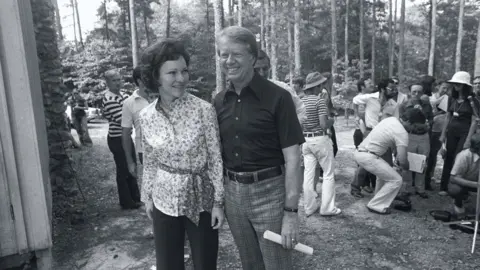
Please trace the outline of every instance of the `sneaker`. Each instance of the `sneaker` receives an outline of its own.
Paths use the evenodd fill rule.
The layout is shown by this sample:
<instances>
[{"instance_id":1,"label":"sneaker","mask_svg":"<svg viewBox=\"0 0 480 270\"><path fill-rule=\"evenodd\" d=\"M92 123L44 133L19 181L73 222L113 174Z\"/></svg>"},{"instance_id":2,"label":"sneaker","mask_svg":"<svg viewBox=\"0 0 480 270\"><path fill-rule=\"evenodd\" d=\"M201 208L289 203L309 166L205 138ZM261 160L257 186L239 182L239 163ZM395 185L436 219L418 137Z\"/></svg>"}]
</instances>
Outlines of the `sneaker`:
<instances>
[{"instance_id":1,"label":"sneaker","mask_svg":"<svg viewBox=\"0 0 480 270\"><path fill-rule=\"evenodd\" d=\"M357 190L353 190L350 192L352 196L357 198L361 198L365 197L361 194L361 192Z\"/></svg>"},{"instance_id":2,"label":"sneaker","mask_svg":"<svg viewBox=\"0 0 480 270\"><path fill-rule=\"evenodd\" d=\"M449 194L445 191L440 191L438 194L441 196L446 196Z\"/></svg>"},{"instance_id":3,"label":"sneaker","mask_svg":"<svg viewBox=\"0 0 480 270\"><path fill-rule=\"evenodd\" d=\"M374 190L369 186L365 186L364 188L363 186L363 191L367 192L368 193L373 193Z\"/></svg>"}]
</instances>

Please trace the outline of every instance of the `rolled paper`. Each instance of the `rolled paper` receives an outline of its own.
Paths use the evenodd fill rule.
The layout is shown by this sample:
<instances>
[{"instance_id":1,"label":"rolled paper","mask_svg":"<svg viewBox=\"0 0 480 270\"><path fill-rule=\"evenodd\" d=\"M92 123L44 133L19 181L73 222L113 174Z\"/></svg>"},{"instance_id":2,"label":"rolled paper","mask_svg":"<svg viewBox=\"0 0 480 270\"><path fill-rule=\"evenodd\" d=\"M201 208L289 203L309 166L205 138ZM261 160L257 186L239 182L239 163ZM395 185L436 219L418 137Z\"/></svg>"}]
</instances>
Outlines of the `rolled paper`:
<instances>
[{"instance_id":1,"label":"rolled paper","mask_svg":"<svg viewBox=\"0 0 480 270\"><path fill-rule=\"evenodd\" d=\"M282 239L281 235L278 234L268 230L266 232L265 230L263 237L268 240L269 240L278 244L282 244ZM294 248L297 251L301 252L305 254L312 255L314 250L313 249L313 248L303 244L299 243L297 243Z\"/></svg>"}]
</instances>

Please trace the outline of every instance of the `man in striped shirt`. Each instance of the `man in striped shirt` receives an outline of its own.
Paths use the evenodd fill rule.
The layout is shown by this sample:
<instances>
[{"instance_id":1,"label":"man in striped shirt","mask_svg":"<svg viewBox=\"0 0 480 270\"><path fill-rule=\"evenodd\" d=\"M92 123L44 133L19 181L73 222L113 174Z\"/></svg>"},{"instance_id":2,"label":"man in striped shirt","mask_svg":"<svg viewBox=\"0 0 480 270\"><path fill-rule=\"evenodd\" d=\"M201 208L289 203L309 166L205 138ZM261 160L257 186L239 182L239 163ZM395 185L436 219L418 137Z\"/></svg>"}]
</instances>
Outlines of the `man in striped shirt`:
<instances>
[{"instance_id":1,"label":"man in striped shirt","mask_svg":"<svg viewBox=\"0 0 480 270\"><path fill-rule=\"evenodd\" d=\"M113 155L116 167L116 179L119 199L122 209L132 209L141 207L139 190L136 178L129 173L125 153L122 144L122 129L121 125L122 115L122 106L124 99L121 95L120 91L122 84L122 80L120 74L116 71L110 70L105 73L106 82L108 89L103 96L103 113L105 117L109 122L109 129L107 139L109 148ZM134 149L132 152L135 153Z\"/></svg>"},{"instance_id":2,"label":"man in striped shirt","mask_svg":"<svg viewBox=\"0 0 480 270\"><path fill-rule=\"evenodd\" d=\"M316 71L308 75L306 79L305 95L302 99L306 109L306 119L303 125L303 129L306 142L302 146L305 167L303 188L304 194L304 206L307 217L315 213L320 208L320 215L337 215L341 213L341 210L335 206L335 181L334 176L335 162L333 150L333 143L326 131L333 125L333 120L328 120L328 109L326 101L320 94L322 90L321 86L328 79ZM318 162L323 170L323 179L321 201L320 207L316 201L317 194L314 187L315 169Z\"/></svg>"}]
</instances>

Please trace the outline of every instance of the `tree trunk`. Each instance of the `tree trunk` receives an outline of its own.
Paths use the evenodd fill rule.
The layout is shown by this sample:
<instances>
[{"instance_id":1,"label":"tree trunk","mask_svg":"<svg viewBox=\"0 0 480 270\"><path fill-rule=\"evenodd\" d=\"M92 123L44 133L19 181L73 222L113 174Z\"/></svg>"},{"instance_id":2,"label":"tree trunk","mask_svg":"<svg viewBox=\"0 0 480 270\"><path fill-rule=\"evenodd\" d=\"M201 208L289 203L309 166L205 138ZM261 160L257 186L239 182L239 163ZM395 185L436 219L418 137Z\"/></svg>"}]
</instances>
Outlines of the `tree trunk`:
<instances>
[{"instance_id":1,"label":"tree trunk","mask_svg":"<svg viewBox=\"0 0 480 270\"><path fill-rule=\"evenodd\" d=\"M132 49L133 67L136 67L138 64L138 52L137 31L136 24L135 9L134 0L129 0L129 10L131 21L130 19L131 27L130 26L131 30Z\"/></svg>"},{"instance_id":2,"label":"tree trunk","mask_svg":"<svg viewBox=\"0 0 480 270\"><path fill-rule=\"evenodd\" d=\"M238 16L238 26L242 26L243 25L242 23L243 7L243 1L241 0L237 0L238 2L238 12L237 10Z\"/></svg>"},{"instance_id":3,"label":"tree trunk","mask_svg":"<svg viewBox=\"0 0 480 270\"><path fill-rule=\"evenodd\" d=\"M234 3L232 2L235 0L228 0L228 16L229 26L233 26L234 25L233 8Z\"/></svg>"},{"instance_id":4,"label":"tree trunk","mask_svg":"<svg viewBox=\"0 0 480 270\"><path fill-rule=\"evenodd\" d=\"M336 0L331 0L331 59L332 57L331 74L331 75L333 79L336 73L337 51L337 44L336 13Z\"/></svg>"},{"instance_id":5,"label":"tree trunk","mask_svg":"<svg viewBox=\"0 0 480 270\"><path fill-rule=\"evenodd\" d=\"M76 19L78 26L78 30L80 45L83 49L84 48L83 39L81 28L81 24L78 9L78 5L77 0L74 0L75 10L76 15Z\"/></svg>"},{"instance_id":6,"label":"tree trunk","mask_svg":"<svg viewBox=\"0 0 480 270\"><path fill-rule=\"evenodd\" d=\"M293 66L293 55L292 36L292 32L291 28L292 26L290 21L288 19L287 24L287 31L288 39L287 37L288 45L288 58L289 76L289 82L290 86L292 86L293 72L294 67Z\"/></svg>"},{"instance_id":7,"label":"tree trunk","mask_svg":"<svg viewBox=\"0 0 480 270\"><path fill-rule=\"evenodd\" d=\"M392 48L392 52L393 72L395 69L395 65L396 53L395 55L396 47L396 43L397 25L397 7L398 1L396 0L394 2L394 9L393 28L393 34L392 41L393 39Z\"/></svg>"},{"instance_id":8,"label":"tree trunk","mask_svg":"<svg viewBox=\"0 0 480 270\"><path fill-rule=\"evenodd\" d=\"M463 31L463 22L464 12L465 0L460 0L460 4L458 22L458 30L456 47L455 58L455 72L457 72L461 70L461 51L462 47Z\"/></svg>"},{"instance_id":9,"label":"tree trunk","mask_svg":"<svg viewBox=\"0 0 480 270\"><path fill-rule=\"evenodd\" d=\"M108 14L107 9L106 0L104 0L103 4L105 13L105 24L106 38L108 42L110 39L109 35L108 18Z\"/></svg>"},{"instance_id":10,"label":"tree trunk","mask_svg":"<svg viewBox=\"0 0 480 270\"><path fill-rule=\"evenodd\" d=\"M434 74L435 45L436 37L436 24L437 4L437 0L432 0L431 3L431 21L430 42L429 56L428 69L428 75L433 76Z\"/></svg>"},{"instance_id":11,"label":"tree trunk","mask_svg":"<svg viewBox=\"0 0 480 270\"><path fill-rule=\"evenodd\" d=\"M371 67L372 71L371 78L373 84L375 85L376 83L375 69L376 55L376 21L377 23L376 16L376 0L373 0L372 27L372 43L371 62Z\"/></svg>"},{"instance_id":12,"label":"tree trunk","mask_svg":"<svg viewBox=\"0 0 480 270\"><path fill-rule=\"evenodd\" d=\"M150 39L149 29L147 21L147 15L146 17L145 12L144 10L143 17L145 32L145 34L147 42L147 46L149 46L151 42Z\"/></svg>"},{"instance_id":13,"label":"tree trunk","mask_svg":"<svg viewBox=\"0 0 480 270\"><path fill-rule=\"evenodd\" d=\"M277 11L276 4L276 0L271 0L271 8L270 12L271 18L271 56L270 54L271 62L271 71L272 79L274 80L278 80L277 73L277 51L276 30L276 15Z\"/></svg>"},{"instance_id":14,"label":"tree trunk","mask_svg":"<svg viewBox=\"0 0 480 270\"><path fill-rule=\"evenodd\" d=\"M210 27L209 20L209 0L205 0L206 8L206 28L208 32Z\"/></svg>"},{"instance_id":15,"label":"tree trunk","mask_svg":"<svg viewBox=\"0 0 480 270\"><path fill-rule=\"evenodd\" d=\"M393 5L392 0L389 0L389 9L388 28L389 33L388 42L388 76L391 77L393 76L393 31L392 27L393 9Z\"/></svg>"},{"instance_id":16,"label":"tree trunk","mask_svg":"<svg viewBox=\"0 0 480 270\"><path fill-rule=\"evenodd\" d=\"M360 45L359 43L360 51L360 68L359 66L360 72L360 78L364 78L365 74L364 76L364 0L360 0L360 8L359 12L360 16Z\"/></svg>"},{"instance_id":17,"label":"tree trunk","mask_svg":"<svg viewBox=\"0 0 480 270\"><path fill-rule=\"evenodd\" d=\"M265 29L266 33L265 38L265 50L266 54L270 56L271 55L270 51L271 47L270 48L271 44L270 38L271 39L270 35L271 35L270 29L271 25L270 5L270 1L273 1L271 0L265 0Z\"/></svg>"},{"instance_id":18,"label":"tree trunk","mask_svg":"<svg viewBox=\"0 0 480 270\"><path fill-rule=\"evenodd\" d=\"M170 28L171 12L171 7L170 9L171 4L171 0L167 0L167 14L166 31L166 37L169 37L170 35Z\"/></svg>"},{"instance_id":19,"label":"tree trunk","mask_svg":"<svg viewBox=\"0 0 480 270\"><path fill-rule=\"evenodd\" d=\"M223 30L223 8L222 1L224 0L215 0L214 4L215 32L216 33L218 33L222 28ZM218 53L215 54L216 62L216 93L218 93L224 90L225 86L225 78L221 71L220 59L218 55ZM218 47L216 42L215 41L215 46L216 52L218 51Z\"/></svg>"},{"instance_id":20,"label":"tree trunk","mask_svg":"<svg viewBox=\"0 0 480 270\"><path fill-rule=\"evenodd\" d=\"M76 23L76 14L75 9L74 0L70 0L70 3L72 7L72 15L73 21L74 35L74 39L75 49L78 50L77 30Z\"/></svg>"},{"instance_id":21,"label":"tree trunk","mask_svg":"<svg viewBox=\"0 0 480 270\"><path fill-rule=\"evenodd\" d=\"M345 23L345 68L345 75L344 81L347 81L348 75L349 58L348 57L348 38L349 14L349 0L346 0L346 4Z\"/></svg>"},{"instance_id":22,"label":"tree trunk","mask_svg":"<svg viewBox=\"0 0 480 270\"><path fill-rule=\"evenodd\" d=\"M301 64L300 43L300 0L294 0L294 19L295 17L294 26L294 48L295 68L295 74L300 75L301 75Z\"/></svg>"},{"instance_id":23,"label":"tree trunk","mask_svg":"<svg viewBox=\"0 0 480 270\"><path fill-rule=\"evenodd\" d=\"M474 77L479 76L480 76L480 20L479 18L479 23L477 31L476 49L475 56Z\"/></svg>"},{"instance_id":24,"label":"tree trunk","mask_svg":"<svg viewBox=\"0 0 480 270\"><path fill-rule=\"evenodd\" d=\"M404 83L404 57L405 29L405 0L401 0L401 6L400 27L400 32L399 47L398 68L398 78L400 83Z\"/></svg>"},{"instance_id":25,"label":"tree trunk","mask_svg":"<svg viewBox=\"0 0 480 270\"><path fill-rule=\"evenodd\" d=\"M63 35L61 22L61 18L58 5L58 1L56 0L54 0L52 1L55 7L55 16L56 28L58 36L58 40L62 41L64 39Z\"/></svg>"},{"instance_id":26,"label":"tree trunk","mask_svg":"<svg viewBox=\"0 0 480 270\"><path fill-rule=\"evenodd\" d=\"M262 50L265 50L265 0L261 0L260 20L260 46Z\"/></svg>"}]
</instances>

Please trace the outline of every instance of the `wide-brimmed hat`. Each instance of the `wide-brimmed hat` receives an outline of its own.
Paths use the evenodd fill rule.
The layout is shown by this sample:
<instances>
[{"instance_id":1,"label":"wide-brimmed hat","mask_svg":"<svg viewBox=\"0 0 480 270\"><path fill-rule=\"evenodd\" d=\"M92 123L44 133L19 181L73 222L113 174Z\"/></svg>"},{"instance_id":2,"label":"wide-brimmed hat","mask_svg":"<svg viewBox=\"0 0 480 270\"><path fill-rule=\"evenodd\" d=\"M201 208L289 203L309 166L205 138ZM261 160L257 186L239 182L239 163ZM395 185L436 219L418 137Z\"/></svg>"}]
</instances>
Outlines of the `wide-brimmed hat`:
<instances>
[{"instance_id":1,"label":"wide-brimmed hat","mask_svg":"<svg viewBox=\"0 0 480 270\"><path fill-rule=\"evenodd\" d=\"M304 90L306 90L317 86L320 85L326 81L327 81L327 78L322 75L321 73L317 72L312 72L307 75L305 82Z\"/></svg>"},{"instance_id":2,"label":"wide-brimmed hat","mask_svg":"<svg viewBox=\"0 0 480 270\"><path fill-rule=\"evenodd\" d=\"M469 73L464 71L458 71L453 75L451 80L447 81L450 83L467 84L465 85L472 86L471 82L471 77Z\"/></svg>"}]
</instances>

